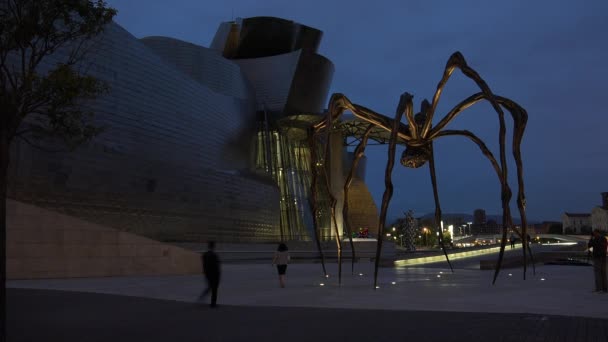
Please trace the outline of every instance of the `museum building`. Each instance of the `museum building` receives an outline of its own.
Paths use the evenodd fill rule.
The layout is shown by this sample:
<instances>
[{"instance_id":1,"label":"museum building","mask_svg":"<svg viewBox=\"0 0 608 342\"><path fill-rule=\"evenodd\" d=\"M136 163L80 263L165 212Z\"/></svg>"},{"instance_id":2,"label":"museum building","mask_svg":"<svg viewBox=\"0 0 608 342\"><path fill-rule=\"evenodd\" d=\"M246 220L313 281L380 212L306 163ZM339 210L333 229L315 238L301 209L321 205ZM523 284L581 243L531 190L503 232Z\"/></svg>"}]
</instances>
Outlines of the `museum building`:
<instances>
[{"instance_id":1,"label":"museum building","mask_svg":"<svg viewBox=\"0 0 608 342\"><path fill-rule=\"evenodd\" d=\"M110 91L84 105L95 113L94 121L104 129L93 141L70 152L49 140L41 150L19 139L12 144L8 196L12 200L71 216L97 224L161 241L176 242L203 242L211 239L222 242L267 242L314 239L310 201L311 165L310 150L306 135L308 126L323 118L335 65L317 52L323 34L319 30L284 19L269 17L253 17L222 23L208 48L172 38L155 36L138 39L114 22L109 25L101 37L96 38L95 47L82 64L89 74L106 82ZM376 228L378 215L375 204L364 182L366 163L362 159L350 191L349 206L353 228ZM341 208L340 190L352 156L345 146L350 125L331 134L332 144L342 152L332 154L331 186ZM318 202L319 231L322 239L332 238L327 197L321 190Z\"/></svg>"}]
</instances>

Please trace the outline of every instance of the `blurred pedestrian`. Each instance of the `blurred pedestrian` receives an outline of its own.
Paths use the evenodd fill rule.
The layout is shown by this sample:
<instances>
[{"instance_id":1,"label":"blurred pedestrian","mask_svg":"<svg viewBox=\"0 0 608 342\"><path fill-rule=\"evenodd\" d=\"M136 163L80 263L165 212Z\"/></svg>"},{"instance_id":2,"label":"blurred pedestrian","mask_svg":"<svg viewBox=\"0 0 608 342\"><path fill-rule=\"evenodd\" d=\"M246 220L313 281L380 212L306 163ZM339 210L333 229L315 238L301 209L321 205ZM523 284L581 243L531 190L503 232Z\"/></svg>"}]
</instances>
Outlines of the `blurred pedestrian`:
<instances>
[{"instance_id":1,"label":"blurred pedestrian","mask_svg":"<svg viewBox=\"0 0 608 342\"><path fill-rule=\"evenodd\" d=\"M202 302L207 295L211 292L211 302L210 307L214 308L217 307L217 298L221 272L220 267L220 261L218 256L215 252L215 241L208 241L208 251L203 254L201 258L202 260L202 270L204 274L207 281L207 287L200 295L198 301Z\"/></svg>"},{"instance_id":2,"label":"blurred pedestrian","mask_svg":"<svg viewBox=\"0 0 608 342\"><path fill-rule=\"evenodd\" d=\"M588 243L588 247L593 249L592 253L595 283L595 290L592 292L608 292L608 286L606 262L608 243L607 239L601 233L599 229L595 229L591 238Z\"/></svg>"},{"instance_id":3,"label":"blurred pedestrian","mask_svg":"<svg viewBox=\"0 0 608 342\"><path fill-rule=\"evenodd\" d=\"M275 264L277 267L279 278L280 287L283 288L285 287L285 277L287 266L290 260L290 256L287 247L285 243L280 243L276 251L275 251L272 263L273 267Z\"/></svg>"}]
</instances>

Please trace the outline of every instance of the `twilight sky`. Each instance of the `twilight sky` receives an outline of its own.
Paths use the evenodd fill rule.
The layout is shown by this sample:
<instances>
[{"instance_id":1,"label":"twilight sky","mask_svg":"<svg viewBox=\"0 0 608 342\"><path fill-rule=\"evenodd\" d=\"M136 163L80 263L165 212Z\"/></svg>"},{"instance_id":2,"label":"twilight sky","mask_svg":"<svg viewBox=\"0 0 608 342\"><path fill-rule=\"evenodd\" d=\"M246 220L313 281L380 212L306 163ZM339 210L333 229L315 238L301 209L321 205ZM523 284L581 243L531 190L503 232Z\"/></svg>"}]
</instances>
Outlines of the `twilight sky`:
<instances>
[{"instance_id":1,"label":"twilight sky","mask_svg":"<svg viewBox=\"0 0 608 342\"><path fill-rule=\"evenodd\" d=\"M400 94L406 91L413 94L416 111L424 98L431 99L449 56L455 51L461 51L470 66L478 72L496 94L510 98L526 108L529 115L528 126L522 145L528 216L534 220L559 220L562 212L588 212L601 201L600 192L608 190L608 113L605 106L608 96L604 81L608 79L608 46L605 35L608 30L608 1L516 0L503 1L473 0L450 1L426 0L331 1L237 0L202 1L198 0L106 0L120 12L115 20L138 38L151 35L169 36L208 47L219 23L237 17L274 16L292 20L321 30L325 33L319 52L336 64L331 92L344 93L354 102L393 118ZM474 144L464 138L446 137L436 141L435 149L439 191L443 213L472 213L475 208L485 208L489 215L501 213L499 183L489 163ZM434 211L434 205L428 167L407 170L397 163L392 174L395 189L389 212L389 220L411 208L417 216ZM484 140L498 158L498 119L491 106L484 103L468 110L451 123L447 128L471 130ZM386 146L369 146L368 151L367 181L378 207L384 190L384 174L387 152ZM436 121L462 99L478 91L473 82L456 71L446 87L435 115ZM511 186L516 194L515 166L509 148Z\"/></svg>"}]
</instances>

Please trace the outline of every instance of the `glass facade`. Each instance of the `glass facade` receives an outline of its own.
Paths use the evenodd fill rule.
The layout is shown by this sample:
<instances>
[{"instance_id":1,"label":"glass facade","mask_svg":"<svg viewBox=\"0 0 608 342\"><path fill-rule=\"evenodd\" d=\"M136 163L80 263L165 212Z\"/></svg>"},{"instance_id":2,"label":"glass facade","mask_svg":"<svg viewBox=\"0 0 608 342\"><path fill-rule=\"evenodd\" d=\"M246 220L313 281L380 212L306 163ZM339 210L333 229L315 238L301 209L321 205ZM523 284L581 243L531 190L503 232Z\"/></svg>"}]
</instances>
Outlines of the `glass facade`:
<instances>
[{"instance_id":1,"label":"glass facade","mask_svg":"<svg viewBox=\"0 0 608 342\"><path fill-rule=\"evenodd\" d=\"M280 127L267 120L265 115L259 122L255 150L255 167L257 171L270 175L277 184L280 190L280 227L281 239L285 241L292 240L309 241L314 238L313 223L311 213L310 198L311 176L311 163L310 148L307 140L295 139L290 139L288 134ZM321 160L316 164L319 169L317 185L317 212L321 240L331 239L330 225L329 204ZM322 155L322 151L318 150L317 155Z\"/></svg>"}]
</instances>

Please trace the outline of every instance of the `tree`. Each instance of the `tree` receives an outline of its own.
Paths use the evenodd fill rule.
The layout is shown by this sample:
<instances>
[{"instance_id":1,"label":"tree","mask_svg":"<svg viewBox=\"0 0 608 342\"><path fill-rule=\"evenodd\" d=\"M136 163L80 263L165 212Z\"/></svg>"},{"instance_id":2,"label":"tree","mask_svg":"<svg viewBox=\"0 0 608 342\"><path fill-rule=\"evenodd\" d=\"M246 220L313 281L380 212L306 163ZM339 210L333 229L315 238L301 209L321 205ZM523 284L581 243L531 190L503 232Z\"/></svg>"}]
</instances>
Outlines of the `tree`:
<instances>
[{"instance_id":1,"label":"tree","mask_svg":"<svg viewBox=\"0 0 608 342\"><path fill-rule=\"evenodd\" d=\"M450 245L452 242L452 237L449 231L444 231L443 234L443 240L445 244Z\"/></svg>"},{"instance_id":2,"label":"tree","mask_svg":"<svg viewBox=\"0 0 608 342\"><path fill-rule=\"evenodd\" d=\"M82 72L80 63L93 45L94 41L116 14L116 10L108 7L104 1L70 0L0 0L0 194L2 203L0 211L0 228L2 260L0 264L1 301L6 304L6 215L7 177L10 155L10 145L17 137L35 146L43 138L51 138L61 141L69 148L73 148L89 140L101 130L91 122L93 113L82 108L82 101L94 98L107 89L104 83ZM5 329L2 325L1 340L5 341ZM2 324L5 324L5 310L2 310Z\"/></svg>"},{"instance_id":3,"label":"tree","mask_svg":"<svg viewBox=\"0 0 608 342\"><path fill-rule=\"evenodd\" d=\"M415 251L415 239L417 232L416 221L413 215L413 210L408 210L405 214L405 218L400 221L399 231L403 237L402 241L405 248L409 251Z\"/></svg>"}]
</instances>

